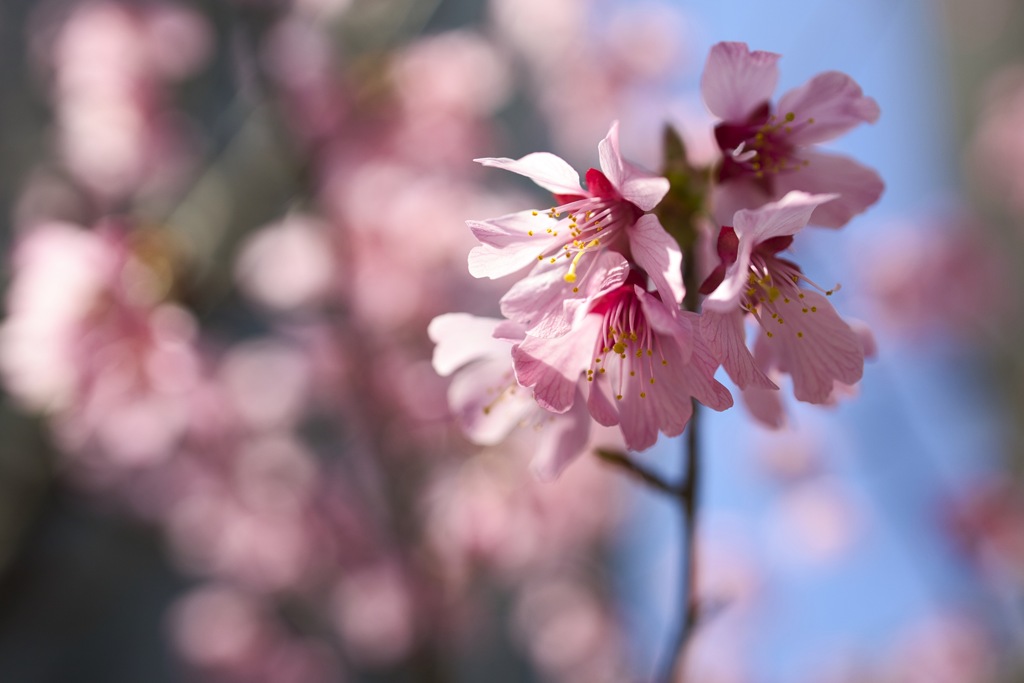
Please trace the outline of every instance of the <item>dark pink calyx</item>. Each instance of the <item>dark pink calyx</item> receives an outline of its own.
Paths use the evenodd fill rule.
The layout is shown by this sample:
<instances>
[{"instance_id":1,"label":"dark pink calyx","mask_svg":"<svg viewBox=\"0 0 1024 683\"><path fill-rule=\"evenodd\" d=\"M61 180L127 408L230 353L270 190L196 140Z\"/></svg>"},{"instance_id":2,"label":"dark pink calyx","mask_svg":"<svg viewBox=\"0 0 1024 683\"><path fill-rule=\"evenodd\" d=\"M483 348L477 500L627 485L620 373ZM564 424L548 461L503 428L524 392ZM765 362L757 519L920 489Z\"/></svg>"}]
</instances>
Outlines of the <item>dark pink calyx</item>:
<instances>
[{"instance_id":1,"label":"dark pink calyx","mask_svg":"<svg viewBox=\"0 0 1024 683\"><path fill-rule=\"evenodd\" d=\"M590 168L585 175L588 190L593 196L615 201L621 201L622 197L618 191L604 174L599 169Z\"/></svg>"},{"instance_id":2,"label":"dark pink calyx","mask_svg":"<svg viewBox=\"0 0 1024 683\"><path fill-rule=\"evenodd\" d=\"M723 225L718 236L717 251L720 261L718 265L701 285L699 290L701 294L708 295L716 289L724 279L726 271L736 261L738 252L738 238L733 227Z\"/></svg>"}]
</instances>

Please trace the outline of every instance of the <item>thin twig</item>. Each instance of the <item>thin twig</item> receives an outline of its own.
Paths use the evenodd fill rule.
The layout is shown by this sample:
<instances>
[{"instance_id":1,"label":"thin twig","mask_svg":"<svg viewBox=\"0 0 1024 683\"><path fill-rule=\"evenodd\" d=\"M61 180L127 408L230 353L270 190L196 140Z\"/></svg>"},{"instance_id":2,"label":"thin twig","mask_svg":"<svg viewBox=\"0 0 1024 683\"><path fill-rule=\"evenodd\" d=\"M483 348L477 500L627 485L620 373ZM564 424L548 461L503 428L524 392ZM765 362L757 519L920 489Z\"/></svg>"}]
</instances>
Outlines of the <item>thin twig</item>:
<instances>
[{"instance_id":1,"label":"thin twig","mask_svg":"<svg viewBox=\"0 0 1024 683\"><path fill-rule=\"evenodd\" d=\"M675 486L666 481L657 474L629 458L625 453L599 448L595 450L595 454L604 461L614 466L624 469L633 476L641 480L648 485L675 498L680 497L684 494L681 486Z\"/></svg>"},{"instance_id":2,"label":"thin twig","mask_svg":"<svg viewBox=\"0 0 1024 683\"><path fill-rule=\"evenodd\" d=\"M699 620L699 602L696 587L696 541L700 478L699 425L700 404L692 397L692 414L687 429L685 448L684 478L676 488L681 515L680 584L679 596L682 602L678 625L671 646L667 651L657 680L663 683L683 682L686 654ZM698 262L698 233L695 209L701 204L691 204L690 210L676 216L678 237L683 253L682 273L685 289L683 310L696 313L699 308L699 279L701 271ZM667 172L675 171L676 182L685 179L689 182L700 174L688 164L681 140L671 129L666 129L666 149L672 151L671 158L667 159Z\"/></svg>"}]
</instances>

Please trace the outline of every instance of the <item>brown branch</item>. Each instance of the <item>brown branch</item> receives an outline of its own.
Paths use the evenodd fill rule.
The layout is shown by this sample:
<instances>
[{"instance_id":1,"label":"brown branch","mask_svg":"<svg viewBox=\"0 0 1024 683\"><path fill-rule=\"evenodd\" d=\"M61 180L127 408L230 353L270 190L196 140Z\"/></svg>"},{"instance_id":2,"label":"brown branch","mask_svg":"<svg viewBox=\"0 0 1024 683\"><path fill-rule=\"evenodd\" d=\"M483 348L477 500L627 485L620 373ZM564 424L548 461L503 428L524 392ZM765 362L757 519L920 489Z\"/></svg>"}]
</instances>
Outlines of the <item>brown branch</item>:
<instances>
[{"instance_id":1,"label":"brown branch","mask_svg":"<svg viewBox=\"0 0 1024 683\"><path fill-rule=\"evenodd\" d=\"M671 484L649 469L635 462L624 453L605 449L599 448L594 451L599 458L611 465L621 468L634 477L655 489L676 498L686 495L683 491L683 487Z\"/></svg>"}]
</instances>

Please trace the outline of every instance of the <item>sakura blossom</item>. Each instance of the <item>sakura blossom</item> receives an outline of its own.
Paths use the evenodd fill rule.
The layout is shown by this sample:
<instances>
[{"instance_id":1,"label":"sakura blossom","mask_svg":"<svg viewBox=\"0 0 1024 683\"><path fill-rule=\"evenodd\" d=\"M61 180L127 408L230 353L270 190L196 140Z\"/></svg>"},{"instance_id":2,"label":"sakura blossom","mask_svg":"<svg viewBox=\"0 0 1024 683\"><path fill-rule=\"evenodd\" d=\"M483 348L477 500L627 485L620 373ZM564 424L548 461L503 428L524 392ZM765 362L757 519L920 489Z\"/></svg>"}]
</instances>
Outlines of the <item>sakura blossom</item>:
<instances>
[{"instance_id":1,"label":"sakura blossom","mask_svg":"<svg viewBox=\"0 0 1024 683\"><path fill-rule=\"evenodd\" d=\"M560 314L560 301L587 292L594 271L589 267L595 254L608 250L629 256L659 281L659 285L671 290L677 301L683 296L679 277L680 251L650 212L669 190L668 180L639 168L623 158L619 149L617 121L599 145L600 170L592 168L586 172L587 189L582 188L577 172L562 159L547 152L532 153L517 160L505 158L479 158L476 162L526 176L554 194L558 204L546 210L531 210L482 221L466 221L480 244L469 253L469 270L474 276L496 278L515 273L533 263L534 267L521 289L509 292L503 313L532 329ZM518 305L524 296L541 302L532 316Z\"/></svg>"},{"instance_id":2,"label":"sakura blossom","mask_svg":"<svg viewBox=\"0 0 1024 683\"><path fill-rule=\"evenodd\" d=\"M839 228L880 199L884 186L877 173L850 158L818 150L816 145L832 140L860 124L877 122L881 109L849 76L835 71L822 72L803 85L784 93L774 106L770 100L779 79L778 62L782 55L764 51L751 51L745 43L721 42L712 47L700 82L705 105L720 121L715 127L715 137L723 156L717 171L718 184L714 197L716 217L725 224L738 209L753 209L797 189L811 193L837 193L836 199L815 209L810 223L831 228Z\"/></svg>"},{"instance_id":3,"label":"sakura blossom","mask_svg":"<svg viewBox=\"0 0 1024 683\"><path fill-rule=\"evenodd\" d=\"M941 133L942 109L928 106L927 55L901 21L922 18L915 4L858 29L868 7L845 7L841 33L815 22L834 10L748 6L725 26L697 4L670 0L278 1L43 0L4 3L1 187L0 386L0 680L199 680L208 683L444 682L507 679L561 683L856 680L1017 678L995 655L1017 637L1008 615L1022 591L1019 488L996 463L1013 398L973 379L986 363L1015 387L1014 268L1020 230L1012 189L1016 76L999 80L973 147L989 207L951 238L920 204L938 194L942 212L971 203L953 184L936 191L925 176L957 162ZM963 498L962 464L942 449L985 454L993 487ZM817 63L838 67L777 98L775 86ZM848 644L858 665L845 679L823 675ZM957 619L915 639L921 610ZM957 87L965 129L982 93ZM889 228L895 203L916 238L903 240ZM920 332L898 345L885 314ZM886 170L891 196L872 213L883 183L870 166ZM965 552L938 558L946 534ZM897 648L865 647L867 631ZM762 45L716 41L757 34ZM940 349L942 366L916 366ZM983 436L960 448L966 429Z\"/></svg>"},{"instance_id":4,"label":"sakura blossom","mask_svg":"<svg viewBox=\"0 0 1024 683\"><path fill-rule=\"evenodd\" d=\"M468 438L479 445L493 445L505 439L514 428L525 427L537 434L537 449L531 463L532 470L542 479L552 479L558 476L567 464L580 455L588 444L590 421L581 402L576 409L560 414L550 412L537 405L531 391L517 383L510 360L514 343L523 340L524 334L516 325L497 319L478 318L464 314L447 314L434 318L427 330L436 345L433 360L434 368L444 376L456 371L448 393L450 405Z\"/></svg>"},{"instance_id":5,"label":"sakura blossom","mask_svg":"<svg viewBox=\"0 0 1024 683\"><path fill-rule=\"evenodd\" d=\"M712 377L717 365L694 325L695 315L683 315L664 303L660 293L649 293L640 286L638 272L621 264L609 272L600 290L583 305L569 332L562 337L541 337L529 335L516 347L513 356L518 382L533 389L537 402L553 412L566 412L575 404L575 386L581 375L587 376L587 406L594 419L605 426L620 425L627 447L640 451L655 444L659 431L670 436L681 434L691 416L691 396L714 410L723 410L733 405L730 393Z\"/></svg>"},{"instance_id":6,"label":"sakura blossom","mask_svg":"<svg viewBox=\"0 0 1024 683\"><path fill-rule=\"evenodd\" d=\"M835 199L834 195L811 195L794 191L779 200L756 210L742 210L736 213L733 227L724 226L719 234L718 249L721 263L701 287L708 293L701 328L711 347L733 380L742 388L770 389L775 385L764 371L771 367L792 375L795 398L812 403L825 403L830 399L836 381L849 384L859 381L863 372L864 346L859 335L835 311L828 299L835 289L825 289L808 279L798 265L778 255L792 244L795 235L807 224L816 208ZM753 354L745 347L744 315L750 315L763 330Z\"/></svg>"}]
</instances>

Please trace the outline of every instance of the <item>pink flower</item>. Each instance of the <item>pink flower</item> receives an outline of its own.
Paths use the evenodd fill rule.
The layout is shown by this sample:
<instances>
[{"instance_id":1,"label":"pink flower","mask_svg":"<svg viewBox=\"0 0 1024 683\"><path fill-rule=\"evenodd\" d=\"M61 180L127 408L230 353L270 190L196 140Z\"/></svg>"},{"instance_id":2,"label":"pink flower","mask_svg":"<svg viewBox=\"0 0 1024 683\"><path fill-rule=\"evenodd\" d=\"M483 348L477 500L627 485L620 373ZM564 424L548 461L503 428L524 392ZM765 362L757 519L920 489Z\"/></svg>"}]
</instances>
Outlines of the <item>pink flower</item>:
<instances>
[{"instance_id":1,"label":"pink flower","mask_svg":"<svg viewBox=\"0 0 1024 683\"><path fill-rule=\"evenodd\" d=\"M756 208L795 189L813 193L838 193L839 197L815 210L809 223L829 227L840 227L878 200L885 186L876 172L846 157L817 151L813 146L835 138L863 122L875 123L879 115L878 105L847 75L833 71L821 73L802 86L784 94L773 111L770 99L780 76L776 65L780 55L761 51L750 52L745 43L724 42L716 44L710 52L701 83L704 101L711 113L722 120L715 128L715 137L723 155L715 196L716 214L727 222L736 210Z\"/></svg>"},{"instance_id":2,"label":"pink flower","mask_svg":"<svg viewBox=\"0 0 1024 683\"><path fill-rule=\"evenodd\" d=\"M561 337L549 338L529 335L512 352L518 383L533 389L535 398L543 407L555 412L565 412L574 407L578 379L586 373L589 414L605 427L619 424L628 449L642 450L654 445L659 431L671 437L682 433L692 413L691 396L717 411L732 406L731 394L712 377L718 364L694 327L695 314L679 312L674 304L665 304L661 294L649 292L642 287L642 276L623 261L609 272L599 292L588 299L576 314L569 332Z\"/></svg>"},{"instance_id":3,"label":"pink flower","mask_svg":"<svg viewBox=\"0 0 1024 683\"><path fill-rule=\"evenodd\" d=\"M778 256L791 245L794 235L806 225L812 214L821 204L834 200L834 195L812 195L793 191L780 200L757 210L742 210L735 214L734 227L722 227L717 247L722 264L706 279L701 291L707 294L700 330L730 376L741 389L762 390L776 388L765 372L776 369L792 376L796 399L819 404L829 402L836 383L853 384L861 378L865 353L862 337L838 315L826 297L834 292L823 289L808 279L797 265ZM764 330L764 337L758 340L753 356L745 345L744 314L750 314ZM777 407L770 409L760 400L761 413L754 413L766 421L778 422L765 417L779 412ZM800 286L805 283L813 289Z\"/></svg>"},{"instance_id":4,"label":"pink flower","mask_svg":"<svg viewBox=\"0 0 1024 683\"><path fill-rule=\"evenodd\" d=\"M463 313L450 313L433 318L427 332L436 345L433 357L433 367L442 377L454 374L448 395L450 407L460 427L469 440L479 445L493 445L502 441L518 426L530 425L541 435L530 466L540 479L554 479L573 460L585 450L590 433L590 419L583 406L559 415L543 409L533 400L532 392L516 383L511 362L512 343L523 338L520 326L496 319L482 318Z\"/></svg>"},{"instance_id":5,"label":"pink flower","mask_svg":"<svg viewBox=\"0 0 1024 683\"><path fill-rule=\"evenodd\" d=\"M532 330L553 318L564 318L557 326L557 334L568 330L561 306L566 299L586 298L594 272L592 255L609 249L630 259L650 274L657 287L681 300L683 291L679 266L682 258L676 244L650 212L670 189L668 180L641 170L620 156L617 121L598 147L601 170L591 169L586 173L587 189L581 187L578 174L564 160L550 153L534 153L517 160L505 158L476 159L484 165L505 169L528 177L555 195L557 205L545 210L526 211L482 221L466 221L480 243L469 255L469 271L476 277L500 278L534 264L530 277L503 299L503 314Z\"/></svg>"}]
</instances>

